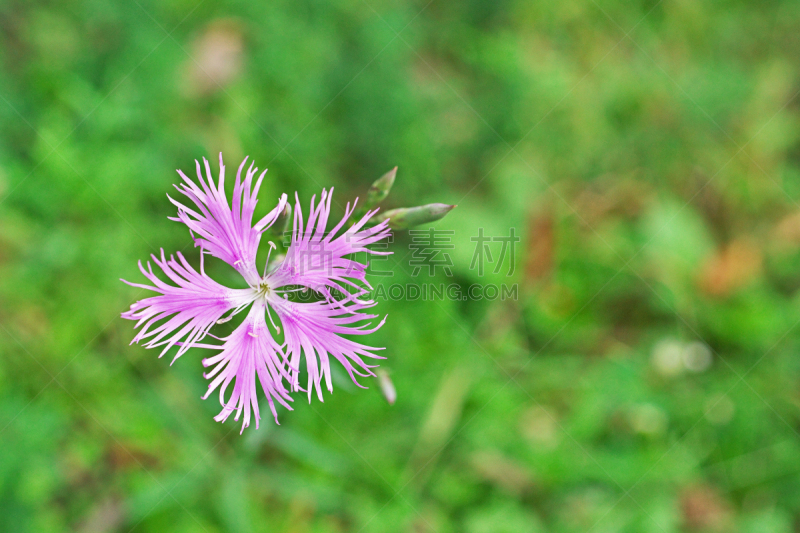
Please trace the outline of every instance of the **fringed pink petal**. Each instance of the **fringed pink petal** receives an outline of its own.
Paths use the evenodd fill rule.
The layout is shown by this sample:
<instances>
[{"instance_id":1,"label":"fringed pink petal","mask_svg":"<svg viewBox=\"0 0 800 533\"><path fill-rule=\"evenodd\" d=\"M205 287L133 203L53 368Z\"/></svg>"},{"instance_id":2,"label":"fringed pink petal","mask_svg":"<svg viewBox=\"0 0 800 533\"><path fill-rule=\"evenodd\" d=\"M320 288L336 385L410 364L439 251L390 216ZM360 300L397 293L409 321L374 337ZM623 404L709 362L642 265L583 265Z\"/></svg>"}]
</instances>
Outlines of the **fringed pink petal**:
<instances>
[{"instance_id":1,"label":"fringed pink petal","mask_svg":"<svg viewBox=\"0 0 800 533\"><path fill-rule=\"evenodd\" d=\"M164 282L154 272L149 261L146 268L139 262L140 270L153 285L124 282L134 286L160 293L160 295L143 299L132 304L129 311L122 313L123 318L137 321L136 328L142 327L131 343L145 341L144 346L148 348L163 346L161 357L174 345L180 346L173 362L207 335L209 330L228 311L237 312L253 300L256 294L250 289L239 290L228 288L216 282L203 273L199 273L192 268L180 252L176 253L178 260L171 256L167 260L162 249L160 258L151 255L153 261L175 285Z\"/></svg>"},{"instance_id":2,"label":"fringed pink petal","mask_svg":"<svg viewBox=\"0 0 800 533\"><path fill-rule=\"evenodd\" d=\"M208 253L226 262L235 268L251 286L256 286L260 280L256 266L256 254L262 233L273 224L285 207L287 195L282 195L277 206L253 225L253 216L257 201L257 195L266 170L260 174L253 185L253 180L258 170L251 163L242 182L241 175L247 159L240 164L234 185L232 204L228 203L224 187L225 167L220 153L220 172L218 182L214 182L208 161L204 158L205 178L198 161L196 167L199 186L190 179L181 171L177 170L184 183L174 186L195 204L195 210L173 199L169 199L178 209L178 217L171 219L183 222L191 230L196 246L200 246Z\"/></svg>"},{"instance_id":3,"label":"fringed pink petal","mask_svg":"<svg viewBox=\"0 0 800 533\"><path fill-rule=\"evenodd\" d=\"M366 279L367 265L347 257L359 252L377 255L388 255L392 253L370 250L367 246L388 237L391 232L386 221L369 228L361 229L378 210L368 212L357 222L337 237L335 237L355 211L356 205L347 204L344 217L332 230L326 233L326 229L332 197L332 191L322 191L319 204L315 205L316 197L312 198L308 221L304 225L302 208L296 196L296 204L292 240L284 260L266 279L272 289L290 285L304 286L329 296L331 290L346 293L354 290L359 293L371 288Z\"/></svg>"},{"instance_id":4,"label":"fringed pink petal","mask_svg":"<svg viewBox=\"0 0 800 533\"><path fill-rule=\"evenodd\" d=\"M218 346L205 345L204 347L221 350L217 355L203 360L204 367L215 366L205 377L212 380L203 400L219 387L220 402L223 410L214 418L219 422L223 422L236 410L234 419L238 421L243 413L242 431L251 424L251 413L255 420L256 428L259 428L260 414L257 395L257 382L261 385L276 423L278 422L275 400L291 411L288 401L293 401L283 383L283 378L290 379L284 367L284 358L279 346L272 337L265 321L265 302L259 298L253 305L248 315L239 327ZM230 394L226 399L227 389L233 383Z\"/></svg>"},{"instance_id":5,"label":"fringed pink petal","mask_svg":"<svg viewBox=\"0 0 800 533\"><path fill-rule=\"evenodd\" d=\"M355 384L364 388L355 377L375 376L371 369L378 365L367 365L362 358L384 359L371 352L384 348L373 348L342 337L340 335L365 335L373 332L382 326L385 321L385 317L375 327L367 328L368 324L360 326L350 326L356 322L375 319L379 315L360 313L359 311L372 306L374 302L364 302L351 298L344 303L323 301L311 303L295 303L276 296L268 300L278 314L284 332L286 356L288 360L291 377L289 381L292 391L302 390L299 383L299 367L302 353L304 354L308 376L307 394L310 402L312 391L315 387L319 400L323 401L321 384L324 377L327 390L332 393L331 373L329 354L342 364Z\"/></svg>"}]
</instances>

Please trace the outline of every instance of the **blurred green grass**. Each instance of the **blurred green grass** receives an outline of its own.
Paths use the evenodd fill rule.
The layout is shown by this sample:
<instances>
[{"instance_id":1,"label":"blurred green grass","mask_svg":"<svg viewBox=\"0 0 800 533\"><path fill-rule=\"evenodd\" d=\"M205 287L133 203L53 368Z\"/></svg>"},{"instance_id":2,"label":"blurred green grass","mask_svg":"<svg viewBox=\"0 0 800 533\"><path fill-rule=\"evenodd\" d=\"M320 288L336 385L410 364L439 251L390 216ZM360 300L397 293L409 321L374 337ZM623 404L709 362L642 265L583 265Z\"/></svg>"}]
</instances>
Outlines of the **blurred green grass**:
<instances>
[{"instance_id":1,"label":"blurred green grass","mask_svg":"<svg viewBox=\"0 0 800 533\"><path fill-rule=\"evenodd\" d=\"M798 343L800 269L799 4L792 2L512 2L283 1L49 2L9 0L0 5L0 529L7 531L357 531L470 532L800 531ZM199 400L205 389L199 354L189 353L174 365L129 342L134 332L118 315L141 294L118 281L137 278L136 261L162 248L198 260L185 229L165 219L174 213L166 198L178 167L191 172L194 159L221 151L230 167L246 154L270 169L261 199L296 190L306 199L323 187L336 186L339 202L364 194L372 180L399 164L398 180L386 207L443 201L460 205L435 227L454 231L454 277L410 278L407 234L396 236L392 283L518 282L519 301L388 301L378 307L390 318L373 340L385 350L399 401L388 407L375 384L360 392L342 378L324 404L295 401L296 410L239 437L236 423L215 424L216 404ZM501 236L513 227L522 235L513 277L479 275L469 268L478 229Z\"/></svg>"}]
</instances>

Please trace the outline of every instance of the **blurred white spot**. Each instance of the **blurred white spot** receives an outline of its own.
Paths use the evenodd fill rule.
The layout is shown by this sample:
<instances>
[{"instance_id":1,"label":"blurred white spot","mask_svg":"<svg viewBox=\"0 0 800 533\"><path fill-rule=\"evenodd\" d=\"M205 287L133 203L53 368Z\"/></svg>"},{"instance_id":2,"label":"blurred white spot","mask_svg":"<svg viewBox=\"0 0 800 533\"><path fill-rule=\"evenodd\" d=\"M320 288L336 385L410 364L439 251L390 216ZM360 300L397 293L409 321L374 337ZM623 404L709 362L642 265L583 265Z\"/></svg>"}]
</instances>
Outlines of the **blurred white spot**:
<instances>
[{"instance_id":1,"label":"blurred white spot","mask_svg":"<svg viewBox=\"0 0 800 533\"><path fill-rule=\"evenodd\" d=\"M685 348L683 352L683 363L687 370L698 373L706 370L711 366L712 360L712 355L708 346L701 342L690 342Z\"/></svg>"},{"instance_id":2,"label":"blurred white spot","mask_svg":"<svg viewBox=\"0 0 800 533\"><path fill-rule=\"evenodd\" d=\"M376 373L381 391L388 404L393 405L397 399L397 395L395 387L391 379L386 371L380 368Z\"/></svg>"},{"instance_id":3,"label":"blurred white spot","mask_svg":"<svg viewBox=\"0 0 800 533\"><path fill-rule=\"evenodd\" d=\"M636 432L644 435L653 436L662 434L666 431L667 425L667 418L664 412L658 407L652 404L642 404L633 408L630 413L630 422L632 429Z\"/></svg>"},{"instance_id":4,"label":"blurred white spot","mask_svg":"<svg viewBox=\"0 0 800 533\"><path fill-rule=\"evenodd\" d=\"M667 377L672 377L680 374L683 370L684 361L683 360L683 353L684 349L682 343L673 339L666 339L659 342L654 348L652 354L652 363L657 372L661 375Z\"/></svg>"}]
</instances>

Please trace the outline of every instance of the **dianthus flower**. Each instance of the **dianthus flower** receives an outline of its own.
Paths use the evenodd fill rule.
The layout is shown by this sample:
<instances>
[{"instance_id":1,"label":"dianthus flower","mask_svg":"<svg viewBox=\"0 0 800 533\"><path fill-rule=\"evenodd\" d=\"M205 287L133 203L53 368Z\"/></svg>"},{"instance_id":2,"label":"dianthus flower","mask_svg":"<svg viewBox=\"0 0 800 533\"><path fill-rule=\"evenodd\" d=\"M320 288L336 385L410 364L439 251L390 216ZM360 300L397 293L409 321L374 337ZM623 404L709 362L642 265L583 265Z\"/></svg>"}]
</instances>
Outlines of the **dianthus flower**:
<instances>
[{"instance_id":1,"label":"dianthus flower","mask_svg":"<svg viewBox=\"0 0 800 533\"><path fill-rule=\"evenodd\" d=\"M196 271L179 252L167 259L163 251L152 259L171 283L157 277L149 261L146 268L139 262L140 270L153 285L124 282L160 294L136 302L121 317L137 321L139 330L132 343L143 342L146 348L163 347L160 356L177 346L173 362L193 347L211 349L219 352L203 360L204 367L214 367L204 376L211 381L204 399L218 389L222 410L214 419L223 423L235 410L237 422L243 414L242 431L250 425L252 415L258 428L260 416L256 385L260 383L277 424L276 401L290 410L291 392L305 391L310 402L313 390L322 401L322 380L332 393L330 358L335 358L359 387L357 376L373 376L372 367L363 358L382 358L373 353L381 349L360 344L341 335L366 335L382 327L386 317L373 327L367 322L379 316L362 312L376 303L361 299L371 287L366 280L366 265L351 258L356 253L387 255L366 247L390 235L386 220L374 226L366 226L377 210L370 211L350 226L346 226L357 206L347 203L344 216L330 231L326 231L333 191L322 190L318 205L312 196L307 222L296 194L291 242L281 263L269 269L269 253L261 276L255 261L262 234L273 225L286 208L287 196L283 193L274 209L253 224L258 192L266 170L253 182L258 170L252 163L241 180L247 157L238 169L230 204L224 188L225 170L221 153L219 179L215 184L208 161L204 159L205 175L196 161L199 186L178 169L183 182L175 187L195 205L193 209L169 197L178 210L175 220L187 225L200 252L200 272ZM213 280L203 271L206 253L231 265L243 278L249 288L231 289ZM227 337L219 338L209 333L213 325L224 322L250 307L242 323ZM289 293L303 290L321 295L315 303L290 301ZM308 383L302 388L300 382L300 364L304 358ZM206 336L219 340L221 344L203 343ZM278 336L282 342L272 337L267 318Z\"/></svg>"}]
</instances>

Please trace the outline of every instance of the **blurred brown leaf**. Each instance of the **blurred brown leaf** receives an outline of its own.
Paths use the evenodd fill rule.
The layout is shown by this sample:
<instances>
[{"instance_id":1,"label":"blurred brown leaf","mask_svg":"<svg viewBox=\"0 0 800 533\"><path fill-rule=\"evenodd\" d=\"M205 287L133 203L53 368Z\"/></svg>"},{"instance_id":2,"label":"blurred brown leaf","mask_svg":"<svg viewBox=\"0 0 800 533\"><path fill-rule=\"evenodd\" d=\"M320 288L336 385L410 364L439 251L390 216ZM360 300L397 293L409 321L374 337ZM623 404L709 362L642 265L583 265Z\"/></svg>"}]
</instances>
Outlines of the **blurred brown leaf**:
<instances>
[{"instance_id":1,"label":"blurred brown leaf","mask_svg":"<svg viewBox=\"0 0 800 533\"><path fill-rule=\"evenodd\" d=\"M112 496L95 504L89 512L88 516L83 523L78 529L81 533L98 533L114 531L121 527L125 520L125 512L123 503L120 498Z\"/></svg>"},{"instance_id":2,"label":"blurred brown leaf","mask_svg":"<svg viewBox=\"0 0 800 533\"><path fill-rule=\"evenodd\" d=\"M442 530L442 512L431 505L428 501L424 508L416 510L416 516L407 529L408 533L437 533Z\"/></svg>"},{"instance_id":3,"label":"blurred brown leaf","mask_svg":"<svg viewBox=\"0 0 800 533\"><path fill-rule=\"evenodd\" d=\"M800 245L800 212L796 212L785 217L779 222L775 229L775 234L778 239L787 243L795 245Z\"/></svg>"},{"instance_id":4,"label":"blurred brown leaf","mask_svg":"<svg viewBox=\"0 0 800 533\"><path fill-rule=\"evenodd\" d=\"M475 328L476 337L483 342L490 342L503 341L507 339L510 331L516 327L520 315L519 308L514 300L509 300L504 302L499 302L489 308L484 318Z\"/></svg>"},{"instance_id":5,"label":"blurred brown leaf","mask_svg":"<svg viewBox=\"0 0 800 533\"><path fill-rule=\"evenodd\" d=\"M681 496L680 503L684 527L690 531L730 531L733 521L732 513L729 505L712 487L704 486L687 488Z\"/></svg>"},{"instance_id":6,"label":"blurred brown leaf","mask_svg":"<svg viewBox=\"0 0 800 533\"><path fill-rule=\"evenodd\" d=\"M713 296L726 296L747 284L761 272L762 260L762 251L756 243L747 239L740 239L732 242L725 248L717 252L710 258L706 262L700 273L699 284L702 291Z\"/></svg>"},{"instance_id":7,"label":"blurred brown leaf","mask_svg":"<svg viewBox=\"0 0 800 533\"><path fill-rule=\"evenodd\" d=\"M593 227L604 218L611 215L627 217L634 217L639 215L652 195L650 188L646 183L636 179L636 176L622 176L607 174L602 176L581 191L575 199L574 205L581 218L587 223Z\"/></svg>"},{"instance_id":8,"label":"blurred brown leaf","mask_svg":"<svg viewBox=\"0 0 800 533\"><path fill-rule=\"evenodd\" d=\"M242 67L243 39L239 23L231 19L220 19L210 23L200 37L196 39L192 46L192 55L187 64L188 69L187 92L191 95L206 95L216 91L228 84L240 74Z\"/></svg>"},{"instance_id":9,"label":"blurred brown leaf","mask_svg":"<svg viewBox=\"0 0 800 533\"><path fill-rule=\"evenodd\" d=\"M551 449L558 445L559 439L559 431L557 419L551 412L540 406L533 406L523 411L520 416L518 424L520 433L534 446L541 449Z\"/></svg>"},{"instance_id":10,"label":"blurred brown leaf","mask_svg":"<svg viewBox=\"0 0 800 533\"><path fill-rule=\"evenodd\" d=\"M299 494L290 500L288 507L289 515L288 521L287 533L305 533L310 530L310 523L314 518L316 511L316 504L308 494Z\"/></svg>"},{"instance_id":11,"label":"blurred brown leaf","mask_svg":"<svg viewBox=\"0 0 800 533\"><path fill-rule=\"evenodd\" d=\"M121 470L129 468L145 468L149 470L158 469L160 466L159 458L137 448L130 444L112 443L107 452L107 461L114 470Z\"/></svg>"},{"instance_id":12,"label":"blurred brown leaf","mask_svg":"<svg viewBox=\"0 0 800 533\"><path fill-rule=\"evenodd\" d=\"M493 450L476 452L470 458L470 464L477 474L486 481L516 495L520 494L533 487L533 479L524 466L504 456L498 452Z\"/></svg>"},{"instance_id":13,"label":"blurred brown leaf","mask_svg":"<svg viewBox=\"0 0 800 533\"><path fill-rule=\"evenodd\" d=\"M50 323L49 318L45 311L40 307L35 305L28 305L18 310L16 315L13 319L15 328L23 341L30 341L36 339L46 339L50 330Z\"/></svg>"},{"instance_id":14,"label":"blurred brown leaf","mask_svg":"<svg viewBox=\"0 0 800 533\"><path fill-rule=\"evenodd\" d=\"M545 212L530 216L528 220L528 234L525 263L525 281L528 285L546 276L552 271L554 259L555 239L554 229L555 225L553 213L549 209Z\"/></svg>"}]
</instances>

